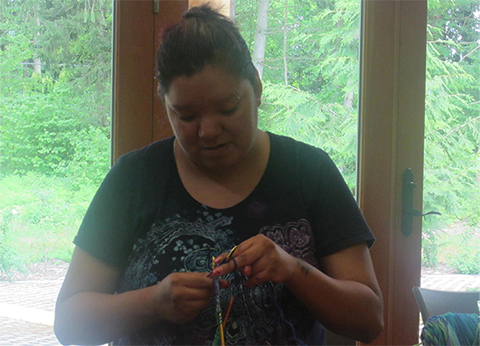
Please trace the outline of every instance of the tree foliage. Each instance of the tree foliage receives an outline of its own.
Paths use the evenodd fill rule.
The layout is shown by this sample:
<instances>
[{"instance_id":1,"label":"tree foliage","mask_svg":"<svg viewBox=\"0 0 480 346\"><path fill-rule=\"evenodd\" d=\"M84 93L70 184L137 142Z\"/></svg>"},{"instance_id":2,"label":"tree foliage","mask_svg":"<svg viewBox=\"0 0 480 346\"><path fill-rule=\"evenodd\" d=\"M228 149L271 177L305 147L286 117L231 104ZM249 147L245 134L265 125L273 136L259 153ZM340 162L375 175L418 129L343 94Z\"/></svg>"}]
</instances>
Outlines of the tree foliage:
<instances>
[{"instance_id":1,"label":"tree foliage","mask_svg":"<svg viewBox=\"0 0 480 346\"><path fill-rule=\"evenodd\" d=\"M1 97L0 112L1 116L0 161L3 175L35 172L53 176L63 176L80 173L79 167L89 166L91 175L82 174L84 178L99 181L108 167L111 106L111 55L112 17L111 2L106 0L69 0L63 1L1 0L0 25L0 85ZM90 155L85 152L85 143L89 143ZM92 148L92 142L99 147Z\"/></svg>"},{"instance_id":2,"label":"tree foliage","mask_svg":"<svg viewBox=\"0 0 480 346\"><path fill-rule=\"evenodd\" d=\"M480 220L480 93L479 85L480 77L480 4L470 1L458 0L456 1L442 1L429 3L429 16L427 36L426 127L425 136L425 208L442 211L446 224L461 220L478 227Z\"/></svg>"},{"instance_id":3,"label":"tree foliage","mask_svg":"<svg viewBox=\"0 0 480 346\"><path fill-rule=\"evenodd\" d=\"M353 191L355 184L356 151L357 145L358 81L359 31L360 9L358 2L349 0L332 0L320 1L304 0L276 1L270 0L268 16L269 26L266 43L265 62L263 77L264 87L263 102L260 111L260 126L273 132L288 135L324 149L332 156ZM256 0L237 2L237 21L246 40L253 47L255 20L252 16L252 9L256 8Z\"/></svg>"}]
</instances>

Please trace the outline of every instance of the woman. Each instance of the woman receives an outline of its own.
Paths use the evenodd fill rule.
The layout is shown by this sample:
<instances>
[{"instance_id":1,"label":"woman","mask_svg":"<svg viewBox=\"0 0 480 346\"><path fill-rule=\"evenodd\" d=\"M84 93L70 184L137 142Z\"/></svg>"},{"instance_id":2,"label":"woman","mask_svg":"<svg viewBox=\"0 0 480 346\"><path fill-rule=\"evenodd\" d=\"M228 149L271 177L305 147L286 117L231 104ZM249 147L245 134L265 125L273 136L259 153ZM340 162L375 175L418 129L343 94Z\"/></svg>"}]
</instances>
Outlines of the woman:
<instances>
[{"instance_id":1,"label":"woman","mask_svg":"<svg viewBox=\"0 0 480 346\"><path fill-rule=\"evenodd\" d=\"M258 108L261 102L262 86L245 43L232 22L205 6L186 11L182 22L167 31L158 54L158 72L159 88L175 136L123 156L110 171L91 204L74 242L76 246L69 270L57 301L55 331L59 340L65 344L99 344L115 340L115 344L202 344L213 344L218 326L214 278L220 278L219 302L224 312L232 300L231 311L224 327L225 344L248 345L299 344L319 345L325 341L321 324L338 333L365 342L372 341L382 329L382 300L368 250L374 239L353 198L335 166L323 151L288 138L261 131L257 128ZM237 244L230 260L226 261L227 252Z\"/></svg>"}]
</instances>

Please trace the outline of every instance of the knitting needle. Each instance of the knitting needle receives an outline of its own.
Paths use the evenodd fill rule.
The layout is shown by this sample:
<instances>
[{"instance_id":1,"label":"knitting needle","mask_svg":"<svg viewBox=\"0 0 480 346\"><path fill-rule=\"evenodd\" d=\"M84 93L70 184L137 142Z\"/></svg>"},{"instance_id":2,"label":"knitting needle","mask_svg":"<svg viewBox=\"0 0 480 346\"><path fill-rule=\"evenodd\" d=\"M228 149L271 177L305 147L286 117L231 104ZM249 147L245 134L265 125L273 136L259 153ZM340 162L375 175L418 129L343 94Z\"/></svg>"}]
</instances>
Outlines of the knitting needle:
<instances>
[{"instance_id":1,"label":"knitting needle","mask_svg":"<svg viewBox=\"0 0 480 346\"><path fill-rule=\"evenodd\" d=\"M237 247L237 245L235 245L230 251L225 260L225 262L227 262L232 258L233 254Z\"/></svg>"}]
</instances>

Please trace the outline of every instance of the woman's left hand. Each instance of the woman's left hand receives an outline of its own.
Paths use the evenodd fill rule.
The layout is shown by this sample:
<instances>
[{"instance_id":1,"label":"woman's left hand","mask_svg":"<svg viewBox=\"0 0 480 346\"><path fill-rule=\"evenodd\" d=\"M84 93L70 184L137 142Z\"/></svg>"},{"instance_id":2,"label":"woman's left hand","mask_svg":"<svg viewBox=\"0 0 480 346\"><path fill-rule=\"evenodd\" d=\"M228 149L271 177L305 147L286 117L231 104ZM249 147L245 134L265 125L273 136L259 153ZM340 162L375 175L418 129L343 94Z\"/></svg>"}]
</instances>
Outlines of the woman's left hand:
<instances>
[{"instance_id":1,"label":"woman's left hand","mask_svg":"<svg viewBox=\"0 0 480 346\"><path fill-rule=\"evenodd\" d=\"M248 239L237 246L230 261L218 266L212 273L213 276L219 276L227 274L233 271L237 267L249 279L245 286L252 287L257 285L266 281L271 281L277 284L284 282L290 278L296 270L298 259L294 258L271 240L262 234L260 234ZM225 253L216 258L216 263L222 263L229 254ZM235 267L234 259L236 263Z\"/></svg>"}]
</instances>

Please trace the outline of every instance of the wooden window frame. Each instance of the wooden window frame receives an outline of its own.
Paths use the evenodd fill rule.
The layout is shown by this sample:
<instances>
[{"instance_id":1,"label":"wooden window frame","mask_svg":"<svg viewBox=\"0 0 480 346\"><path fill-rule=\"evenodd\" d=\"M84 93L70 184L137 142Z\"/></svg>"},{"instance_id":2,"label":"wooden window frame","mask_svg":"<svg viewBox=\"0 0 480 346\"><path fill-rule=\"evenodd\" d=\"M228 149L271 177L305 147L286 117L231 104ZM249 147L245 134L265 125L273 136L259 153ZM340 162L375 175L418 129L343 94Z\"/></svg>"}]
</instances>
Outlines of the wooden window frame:
<instances>
[{"instance_id":1,"label":"wooden window frame","mask_svg":"<svg viewBox=\"0 0 480 346\"><path fill-rule=\"evenodd\" d=\"M358 191L358 202L366 219L378 239L371 252L379 282L384 296L385 312L385 329L373 345L412 345L418 343L419 315L411 288L420 285L421 257L421 218L414 219L412 235L405 237L401 231L401 183L403 170L411 168L415 176L414 209L422 210L425 91L427 0L364 0L362 9L363 13L360 105Z\"/></svg>"}]
</instances>

